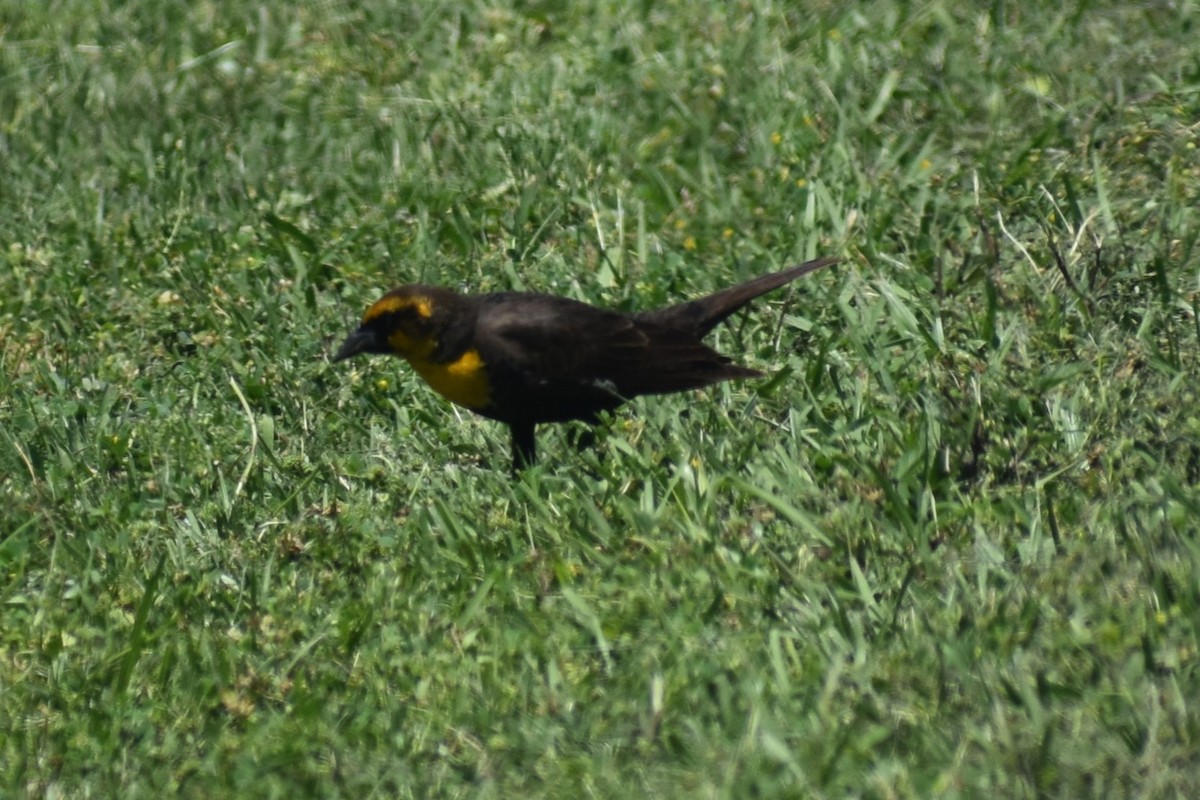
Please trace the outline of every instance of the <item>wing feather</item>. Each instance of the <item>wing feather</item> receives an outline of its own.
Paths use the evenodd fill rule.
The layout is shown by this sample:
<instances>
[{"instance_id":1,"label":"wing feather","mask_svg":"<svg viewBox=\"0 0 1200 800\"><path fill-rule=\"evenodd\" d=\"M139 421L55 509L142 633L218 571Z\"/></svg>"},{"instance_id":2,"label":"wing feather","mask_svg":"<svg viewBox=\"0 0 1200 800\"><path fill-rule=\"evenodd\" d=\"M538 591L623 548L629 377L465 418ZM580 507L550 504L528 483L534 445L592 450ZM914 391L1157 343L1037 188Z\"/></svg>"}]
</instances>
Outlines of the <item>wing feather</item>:
<instances>
[{"instance_id":1,"label":"wing feather","mask_svg":"<svg viewBox=\"0 0 1200 800\"><path fill-rule=\"evenodd\" d=\"M647 320L590 306L570 299L548 295L509 293L481 298L486 305L479 314L475 340L490 371L495 391L522 398L522 411L538 421L593 418L598 412L615 408L628 399L639 395L672 392L705 386L725 379L758 375L756 371L737 366L690 334Z\"/></svg>"}]
</instances>

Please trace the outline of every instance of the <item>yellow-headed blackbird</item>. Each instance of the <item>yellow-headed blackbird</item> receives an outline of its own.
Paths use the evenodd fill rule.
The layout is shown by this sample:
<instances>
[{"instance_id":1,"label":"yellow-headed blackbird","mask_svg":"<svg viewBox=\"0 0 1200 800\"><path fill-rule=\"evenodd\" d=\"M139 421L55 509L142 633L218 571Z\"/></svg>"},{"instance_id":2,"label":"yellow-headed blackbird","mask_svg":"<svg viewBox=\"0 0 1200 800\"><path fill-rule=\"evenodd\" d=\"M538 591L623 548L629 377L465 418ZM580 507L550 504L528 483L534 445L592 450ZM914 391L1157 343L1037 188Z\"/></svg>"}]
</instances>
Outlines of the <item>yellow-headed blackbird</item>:
<instances>
[{"instance_id":1,"label":"yellow-headed blackbird","mask_svg":"<svg viewBox=\"0 0 1200 800\"><path fill-rule=\"evenodd\" d=\"M648 312L628 313L600 309L569 298L535 293L507 292L468 296L438 286L410 285L393 289L368 308L359 327L347 338L332 360L340 361L362 353L392 354L404 358L432 388L452 402L511 427L513 471L535 460L535 426L540 423L579 420L594 424L601 412L615 409L632 397L695 389L730 379L761 376L759 371L738 365L700 341L711 329L754 298L836 261L825 257L796 266L687 302Z\"/></svg>"}]
</instances>

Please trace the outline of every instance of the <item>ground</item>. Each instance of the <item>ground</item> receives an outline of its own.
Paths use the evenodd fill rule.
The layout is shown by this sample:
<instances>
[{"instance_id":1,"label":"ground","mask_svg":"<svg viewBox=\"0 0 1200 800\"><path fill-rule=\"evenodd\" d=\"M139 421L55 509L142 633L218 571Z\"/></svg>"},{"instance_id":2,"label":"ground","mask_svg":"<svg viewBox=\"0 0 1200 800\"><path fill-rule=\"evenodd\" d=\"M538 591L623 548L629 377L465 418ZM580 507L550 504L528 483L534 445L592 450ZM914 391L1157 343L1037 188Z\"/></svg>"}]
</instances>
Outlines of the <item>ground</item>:
<instances>
[{"instance_id":1,"label":"ground","mask_svg":"<svg viewBox=\"0 0 1200 800\"><path fill-rule=\"evenodd\" d=\"M1200 255L1200 67L1196 4L863 2L437 3L66 2L0 11L0 795L18 797L1189 797L1200 782L1200 417ZM621 309L648 309L822 254L845 261L758 302L710 339L768 378L634 403L605 421L594 448L579 450L571 427L545 429L539 466L512 481L504 428L453 409L396 360L327 361L366 306L393 285L421 281L472 291L535 288Z\"/></svg>"}]
</instances>

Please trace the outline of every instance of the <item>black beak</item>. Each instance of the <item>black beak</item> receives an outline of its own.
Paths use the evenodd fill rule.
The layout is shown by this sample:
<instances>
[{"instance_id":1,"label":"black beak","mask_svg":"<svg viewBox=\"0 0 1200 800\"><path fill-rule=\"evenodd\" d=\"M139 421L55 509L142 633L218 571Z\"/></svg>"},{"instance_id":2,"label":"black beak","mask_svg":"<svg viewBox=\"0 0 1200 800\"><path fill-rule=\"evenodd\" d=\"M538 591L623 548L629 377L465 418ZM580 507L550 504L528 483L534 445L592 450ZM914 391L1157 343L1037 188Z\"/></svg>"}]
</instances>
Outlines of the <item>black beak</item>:
<instances>
[{"instance_id":1,"label":"black beak","mask_svg":"<svg viewBox=\"0 0 1200 800\"><path fill-rule=\"evenodd\" d=\"M361 326L350 334L333 357L332 362L336 363L363 353L380 352L386 352L386 347L382 347L375 332Z\"/></svg>"}]
</instances>

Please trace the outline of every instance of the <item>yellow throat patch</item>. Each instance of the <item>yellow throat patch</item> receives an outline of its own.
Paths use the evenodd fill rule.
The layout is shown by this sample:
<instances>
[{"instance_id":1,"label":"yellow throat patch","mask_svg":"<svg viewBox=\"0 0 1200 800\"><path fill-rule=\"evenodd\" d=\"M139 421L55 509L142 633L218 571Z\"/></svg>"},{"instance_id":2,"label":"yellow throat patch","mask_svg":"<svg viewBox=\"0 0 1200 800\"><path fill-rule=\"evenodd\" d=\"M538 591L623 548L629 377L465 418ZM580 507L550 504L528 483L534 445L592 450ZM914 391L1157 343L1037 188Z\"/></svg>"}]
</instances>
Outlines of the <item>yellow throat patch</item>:
<instances>
[{"instance_id":1,"label":"yellow throat patch","mask_svg":"<svg viewBox=\"0 0 1200 800\"><path fill-rule=\"evenodd\" d=\"M426 383L437 392L455 404L472 409L479 409L487 406L490 399L487 377L483 361L478 351L471 347L455 360L445 363L436 363L420 357L408 357L409 362Z\"/></svg>"},{"instance_id":2,"label":"yellow throat patch","mask_svg":"<svg viewBox=\"0 0 1200 800\"><path fill-rule=\"evenodd\" d=\"M467 350L455 360L444 363L433 362L430 358L438 343L433 336L420 338L411 336L404 330L400 329L389 333L388 342L394 353L406 359L429 386L453 403L472 409L481 409L488 405L490 396L486 372L479 352L473 348ZM428 320L434 314L431 299L419 295L399 296L389 295L376 302L364 315L364 324L383 314L412 308L423 319Z\"/></svg>"}]
</instances>

